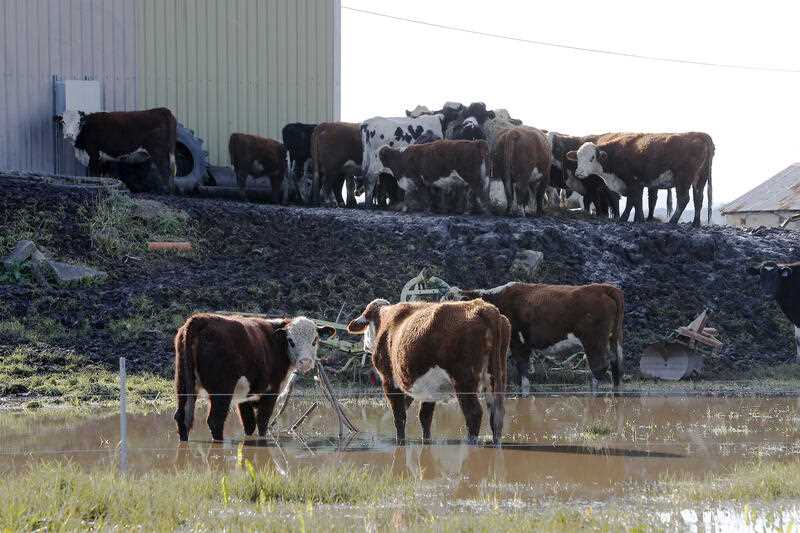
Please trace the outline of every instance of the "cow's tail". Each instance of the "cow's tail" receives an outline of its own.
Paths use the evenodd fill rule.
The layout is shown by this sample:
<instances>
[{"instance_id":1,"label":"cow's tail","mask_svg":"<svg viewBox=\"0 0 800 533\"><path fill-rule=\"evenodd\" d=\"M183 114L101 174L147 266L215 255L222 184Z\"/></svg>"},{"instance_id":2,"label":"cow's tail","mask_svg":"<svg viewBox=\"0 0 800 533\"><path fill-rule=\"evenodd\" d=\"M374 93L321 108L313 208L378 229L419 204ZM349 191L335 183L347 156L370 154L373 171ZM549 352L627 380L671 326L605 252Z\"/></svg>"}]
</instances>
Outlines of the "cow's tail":
<instances>
[{"instance_id":1,"label":"cow's tail","mask_svg":"<svg viewBox=\"0 0 800 533\"><path fill-rule=\"evenodd\" d=\"M311 195L311 202L314 203L321 200L320 166L319 132L319 128L315 128L312 134L311 141L311 152L313 176Z\"/></svg>"},{"instance_id":2,"label":"cow's tail","mask_svg":"<svg viewBox=\"0 0 800 533\"><path fill-rule=\"evenodd\" d=\"M196 396L195 358L193 342L198 328L198 320L192 316L178 331L174 339L175 351L175 386L177 402L177 409L174 416L178 429L180 438L183 442L188 439L188 432L192 429Z\"/></svg>"},{"instance_id":3,"label":"cow's tail","mask_svg":"<svg viewBox=\"0 0 800 533\"><path fill-rule=\"evenodd\" d=\"M609 297L616 303L616 311L615 320L609 336L609 349L615 356L612 365L612 376L615 388L619 387L621 380L624 367L624 359L622 346L623 340L624 304L624 294L618 287L610 287L607 292Z\"/></svg>"},{"instance_id":4,"label":"cow's tail","mask_svg":"<svg viewBox=\"0 0 800 533\"><path fill-rule=\"evenodd\" d=\"M495 347L494 353L490 353L489 368L491 376L491 389L490 393L491 399L489 407L490 413L490 424L493 435L493 441L495 445L500 445L502 436L504 417L504 402L507 384L507 355L510 347L511 327L509 319L500 313L495 307L493 321L495 325Z\"/></svg>"},{"instance_id":5,"label":"cow's tail","mask_svg":"<svg viewBox=\"0 0 800 533\"><path fill-rule=\"evenodd\" d=\"M505 145L504 156L504 174L503 178L507 197L508 212L512 212L514 204L514 181L512 173L513 167L513 157L515 145L515 136L509 136L508 141Z\"/></svg>"},{"instance_id":6,"label":"cow's tail","mask_svg":"<svg viewBox=\"0 0 800 533\"><path fill-rule=\"evenodd\" d=\"M710 136L707 136L708 140L709 150L705 168L707 177L707 223L710 225L712 221L713 208L712 183L712 162L715 151L715 147L713 141Z\"/></svg>"}]
</instances>

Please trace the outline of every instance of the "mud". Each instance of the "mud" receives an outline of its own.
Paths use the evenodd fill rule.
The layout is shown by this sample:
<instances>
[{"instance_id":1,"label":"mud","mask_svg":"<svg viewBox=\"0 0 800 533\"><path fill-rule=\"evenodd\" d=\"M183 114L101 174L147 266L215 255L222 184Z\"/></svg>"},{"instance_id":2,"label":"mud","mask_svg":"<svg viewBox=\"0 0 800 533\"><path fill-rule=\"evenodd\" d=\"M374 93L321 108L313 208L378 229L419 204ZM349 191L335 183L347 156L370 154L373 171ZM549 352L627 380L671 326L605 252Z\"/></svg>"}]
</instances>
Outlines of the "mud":
<instances>
[{"instance_id":1,"label":"mud","mask_svg":"<svg viewBox=\"0 0 800 533\"><path fill-rule=\"evenodd\" d=\"M196 427L188 444L179 445L170 412L128 416L129 467L136 471L193 467L227 470L242 468L242 458L289 472L296 467L337 463L360 467L367 465L429 483L433 490L461 499L480 498L490 494L529 502L544 497L597 500L628 493L635 486L655 482L669 476L702 478L705 474L722 472L736 464L790 458L800 452L800 397L696 398L650 396L620 398L554 395L507 401L506 429L501 450L491 447L487 420L483 424L483 446L465 446L463 417L455 401L438 405L433 422L434 444L422 445L413 405L408 422L409 445L394 446L394 428L389 409L378 400L346 402L346 409L361 432L343 448L337 440L332 412L318 408L294 436L283 435L261 439L243 437L235 415L228 416L225 443L213 444L204 422L203 406L198 407ZM119 421L116 413L101 417L65 417L4 412L0 417L0 471L23 467L27 461L68 458L90 468L116 464ZM287 427L307 406L298 402L288 408L278 427Z\"/></svg>"},{"instance_id":2,"label":"mud","mask_svg":"<svg viewBox=\"0 0 800 533\"><path fill-rule=\"evenodd\" d=\"M800 260L800 244L795 233L775 229L743 230L716 226L696 229L683 225L617 223L557 214L539 219L427 215L274 206L185 197L147 196L189 213L199 236L193 255L146 255L110 260L96 256L86 231L80 226L80 211L93 200L88 193L43 187L19 187L0 181L0 208L8 221L17 210L28 209L53 213L55 238L49 246L57 257L79 260L110 272L110 280L100 285L48 289L0 283L1 312L28 323L42 317L52 318L76 335L57 344L57 349L70 349L114 368L119 355L128 357L130 368L172 374L171 339L175 323L194 310L232 310L309 315L318 318L347 320L375 296L396 300L404 283L424 268L461 288L495 286L511 280L509 271L517 251L530 248L544 252L544 267L533 281L564 283L611 282L624 289L626 301L624 352L628 371L635 370L643 346L688 321L706 307L725 345L720 358L707 363L714 378L734 376L755 367L789 361L795 356L791 325L744 270L752 260ZM111 336L109 324L135 314L135 299L145 297L157 314L154 326L127 337ZM10 341L0 338L0 354L12 348Z\"/></svg>"}]
</instances>

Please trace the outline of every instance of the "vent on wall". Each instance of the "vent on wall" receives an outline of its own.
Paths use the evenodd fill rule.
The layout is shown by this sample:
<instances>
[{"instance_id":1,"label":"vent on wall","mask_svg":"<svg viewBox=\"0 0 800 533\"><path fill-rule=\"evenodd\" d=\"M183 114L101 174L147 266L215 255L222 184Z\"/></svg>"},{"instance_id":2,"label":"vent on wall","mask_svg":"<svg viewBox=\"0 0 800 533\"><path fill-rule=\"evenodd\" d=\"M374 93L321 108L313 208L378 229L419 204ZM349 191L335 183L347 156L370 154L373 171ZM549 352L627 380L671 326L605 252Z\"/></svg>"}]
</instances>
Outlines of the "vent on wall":
<instances>
[{"instance_id":1,"label":"vent on wall","mask_svg":"<svg viewBox=\"0 0 800 533\"><path fill-rule=\"evenodd\" d=\"M59 115L68 110L81 111L89 113L102 111L102 90L100 82L95 80L55 80L55 114Z\"/></svg>"}]
</instances>

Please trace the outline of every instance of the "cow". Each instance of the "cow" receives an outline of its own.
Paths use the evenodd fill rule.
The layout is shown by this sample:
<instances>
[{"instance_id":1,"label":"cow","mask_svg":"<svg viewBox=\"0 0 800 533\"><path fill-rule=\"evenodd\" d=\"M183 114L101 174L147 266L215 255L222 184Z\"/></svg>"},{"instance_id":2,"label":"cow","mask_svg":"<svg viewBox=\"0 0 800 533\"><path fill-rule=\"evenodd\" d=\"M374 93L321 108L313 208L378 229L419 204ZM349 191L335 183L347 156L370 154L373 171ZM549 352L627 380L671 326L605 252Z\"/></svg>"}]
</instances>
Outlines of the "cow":
<instances>
[{"instance_id":1,"label":"cow","mask_svg":"<svg viewBox=\"0 0 800 533\"><path fill-rule=\"evenodd\" d=\"M512 214L518 207L523 217L530 200L535 200L537 217L543 214L544 195L549 183L551 160L551 151L546 136L539 130L529 127L514 127L500 132L492 156L492 169L495 177L502 177L508 204L508 212Z\"/></svg>"},{"instance_id":2,"label":"cow","mask_svg":"<svg viewBox=\"0 0 800 533\"><path fill-rule=\"evenodd\" d=\"M242 198L246 200L246 184L248 175L255 178L264 177L269 177L271 185L271 198L273 203L279 203L287 199L281 190L287 169L286 150L283 144L275 140L254 135L239 133L232 133L229 139L229 154Z\"/></svg>"},{"instance_id":3,"label":"cow","mask_svg":"<svg viewBox=\"0 0 800 533\"><path fill-rule=\"evenodd\" d=\"M643 221L642 197L644 188L661 189L675 188L678 205L670 220L673 225L678 222L689 200L689 190L692 189L695 209L693 225L699 227L703 200L703 189L708 183L708 223L711 223L712 205L711 170L714 148L712 138L704 133L691 132L674 134L617 134L603 137L596 142L586 142L578 149L567 153L567 159L577 162L575 174L580 180L594 174L602 177L611 190L629 197L635 211L634 220Z\"/></svg>"},{"instance_id":4,"label":"cow","mask_svg":"<svg viewBox=\"0 0 800 533\"><path fill-rule=\"evenodd\" d=\"M519 372L521 386L526 390L529 385L527 375L531 351L550 349L563 342L580 342L585 352L592 376L592 389L596 387L598 381L602 380L610 366L614 389L619 388L623 369L623 344L624 293L618 288L610 284L565 285L531 284L511 281L505 285L490 289L473 289L463 290L455 287L450 290L452 298L464 300L479 298L494 305L510 320L512 327L511 349L513 361Z\"/></svg>"},{"instance_id":5,"label":"cow","mask_svg":"<svg viewBox=\"0 0 800 533\"><path fill-rule=\"evenodd\" d=\"M482 126L486 139L489 144L490 152L493 152L499 135L503 131L507 129L522 125L522 121L517 119L512 119L507 110L503 109L492 110L490 116Z\"/></svg>"},{"instance_id":6,"label":"cow","mask_svg":"<svg viewBox=\"0 0 800 533\"><path fill-rule=\"evenodd\" d=\"M788 263L778 263L771 261L766 261L759 264L748 267L748 274L759 276L762 289L775 299L781 309L794 326L796 350L796 361L800 363L800 262Z\"/></svg>"},{"instance_id":7,"label":"cow","mask_svg":"<svg viewBox=\"0 0 800 533\"><path fill-rule=\"evenodd\" d=\"M465 418L468 442L476 445L483 414L477 394L483 393L490 415L490 423L494 445L500 445L503 427L506 378L506 359L511 331L510 323L494 306L483 301L433 303L425 302L391 304L384 299L376 299L367 305L363 313L348 324L347 329L351 334L364 336L364 347L372 356L372 362L380 377L385 396L393 411L397 443L405 443L406 410L413 400L421 401L419 416L424 440L430 440L432 419L436 402L445 400L455 393Z\"/></svg>"},{"instance_id":8,"label":"cow","mask_svg":"<svg viewBox=\"0 0 800 533\"><path fill-rule=\"evenodd\" d=\"M363 175L365 190L365 206L369 209L375 208L374 195L379 175L388 172L380 160L379 151L382 147L387 145L391 148L401 149L410 145L427 130L431 130L436 136L443 137L443 115L439 114L432 115L422 115L415 118L405 117L393 118L375 117L364 121L361 125L361 143L363 151Z\"/></svg>"},{"instance_id":9,"label":"cow","mask_svg":"<svg viewBox=\"0 0 800 533\"><path fill-rule=\"evenodd\" d=\"M455 126L449 138L455 140L481 140L485 139L485 135L477 120L473 117L467 117L462 123Z\"/></svg>"},{"instance_id":10,"label":"cow","mask_svg":"<svg viewBox=\"0 0 800 533\"><path fill-rule=\"evenodd\" d=\"M446 194L454 189L462 190L468 188L478 211L485 212L488 205L489 186L487 168L489 156L488 145L485 141L463 141L439 140L425 144L414 144L402 150L386 146L381 147L379 154L382 165L398 180L398 184L405 192L407 208L417 204L423 208L428 208L432 205L430 192L435 188Z\"/></svg>"},{"instance_id":11,"label":"cow","mask_svg":"<svg viewBox=\"0 0 800 533\"><path fill-rule=\"evenodd\" d=\"M244 390L247 396L236 404L245 434L251 436L257 427L260 436L264 436L279 392L289 373L294 369L307 374L315 365L320 334L335 334L332 327L317 327L313 321L302 316L289 319L270 319L202 313L198 313L191 316L178 330L174 340L175 356L175 386L177 398L177 409L174 416L180 440L185 442L193 425L195 403L199 392L206 391L210 404L207 422L214 441L221 441L228 410L236 392Z\"/></svg>"},{"instance_id":12,"label":"cow","mask_svg":"<svg viewBox=\"0 0 800 533\"><path fill-rule=\"evenodd\" d=\"M299 199L303 203L307 203L307 199L303 197L303 187L301 182L303 177L306 173L306 166L311 160L311 137L318 124L308 124L297 122L285 125L282 130L282 140L289 156L289 170L288 174L294 186L294 190L298 191ZM288 199L289 187L284 187L284 203L287 203Z\"/></svg>"},{"instance_id":13,"label":"cow","mask_svg":"<svg viewBox=\"0 0 800 533\"><path fill-rule=\"evenodd\" d=\"M131 163L142 163L152 159L162 180L162 189L174 192L176 167L175 160L177 122L171 111L165 108L156 108L142 111L84 113L80 111L68 110L54 117L55 122L62 125L63 137L73 145L76 159L87 168L87 175L102 175L102 165L110 162Z\"/></svg>"},{"instance_id":14,"label":"cow","mask_svg":"<svg viewBox=\"0 0 800 533\"><path fill-rule=\"evenodd\" d=\"M399 185L397 180L394 175L386 173L381 173L378 177L374 195L375 202L380 207L390 207L403 206L403 201L405 197L405 193ZM413 143L414 145L421 144L427 144L443 138L430 130L425 130Z\"/></svg>"},{"instance_id":15,"label":"cow","mask_svg":"<svg viewBox=\"0 0 800 533\"><path fill-rule=\"evenodd\" d=\"M342 196L342 186L346 181L347 195L346 206L351 207L356 207L355 190L355 174L359 172L362 162L361 130L359 124L342 122L325 122L317 126L312 137L312 162L314 175L312 189L312 202L316 205L323 201L327 201L328 197L332 194L337 205L343 207L346 203Z\"/></svg>"}]
</instances>

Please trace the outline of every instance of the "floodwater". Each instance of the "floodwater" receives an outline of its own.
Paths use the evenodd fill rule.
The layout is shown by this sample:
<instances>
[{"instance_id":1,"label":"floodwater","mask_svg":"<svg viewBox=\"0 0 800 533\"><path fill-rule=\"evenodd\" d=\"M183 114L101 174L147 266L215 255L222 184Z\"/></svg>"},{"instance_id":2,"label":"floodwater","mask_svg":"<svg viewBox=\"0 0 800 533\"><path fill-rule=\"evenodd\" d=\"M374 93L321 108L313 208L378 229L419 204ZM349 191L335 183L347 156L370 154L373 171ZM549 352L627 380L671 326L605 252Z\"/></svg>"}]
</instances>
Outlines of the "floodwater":
<instances>
[{"instance_id":1,"label":"floodwater","mask_svg":"<svg viewBox=\"0 0 800 533\"><path fill-rule=\"evenodd\" d=\"M338 442L334 414L322 403L302 425L296 437L284 434L274 438L244 438L234 412L227 417L225 443L212 443L205 422L205 405L198 404L196 420L188 445L179 445L171 412L128 415L128 464L131 471L196 467L223 470L240 468L244 457L256 465L288 470L301 466L348 464L361 468L365 465L426 481L456 498L477 498L490 492L524 500L548 497L594 501L621 494L637 484L646 484L667 476L701 476L758 459L779 460L800 454L800 397L685 397L651 396L596 397L579 395L549 395L507 400L503 446L500 450L486 445L474 447L463 444L464 422L456 402L437 405L433 426L434 443L422 445L415 404L408 410L408 445L395 447L393 418L386 404L378 400L350 400L344 406L360 432L344 447ZM118 462L119 416L115 412L104 416L71 416L50 412L0 412L0 471L13 471L31 461L68 458L87 467L114 465ZM298 400L288 408L278 425L289 426L310 403ZM482 438L489 442L488 420L484 417Z\"/></svg>"}]
</instances>

